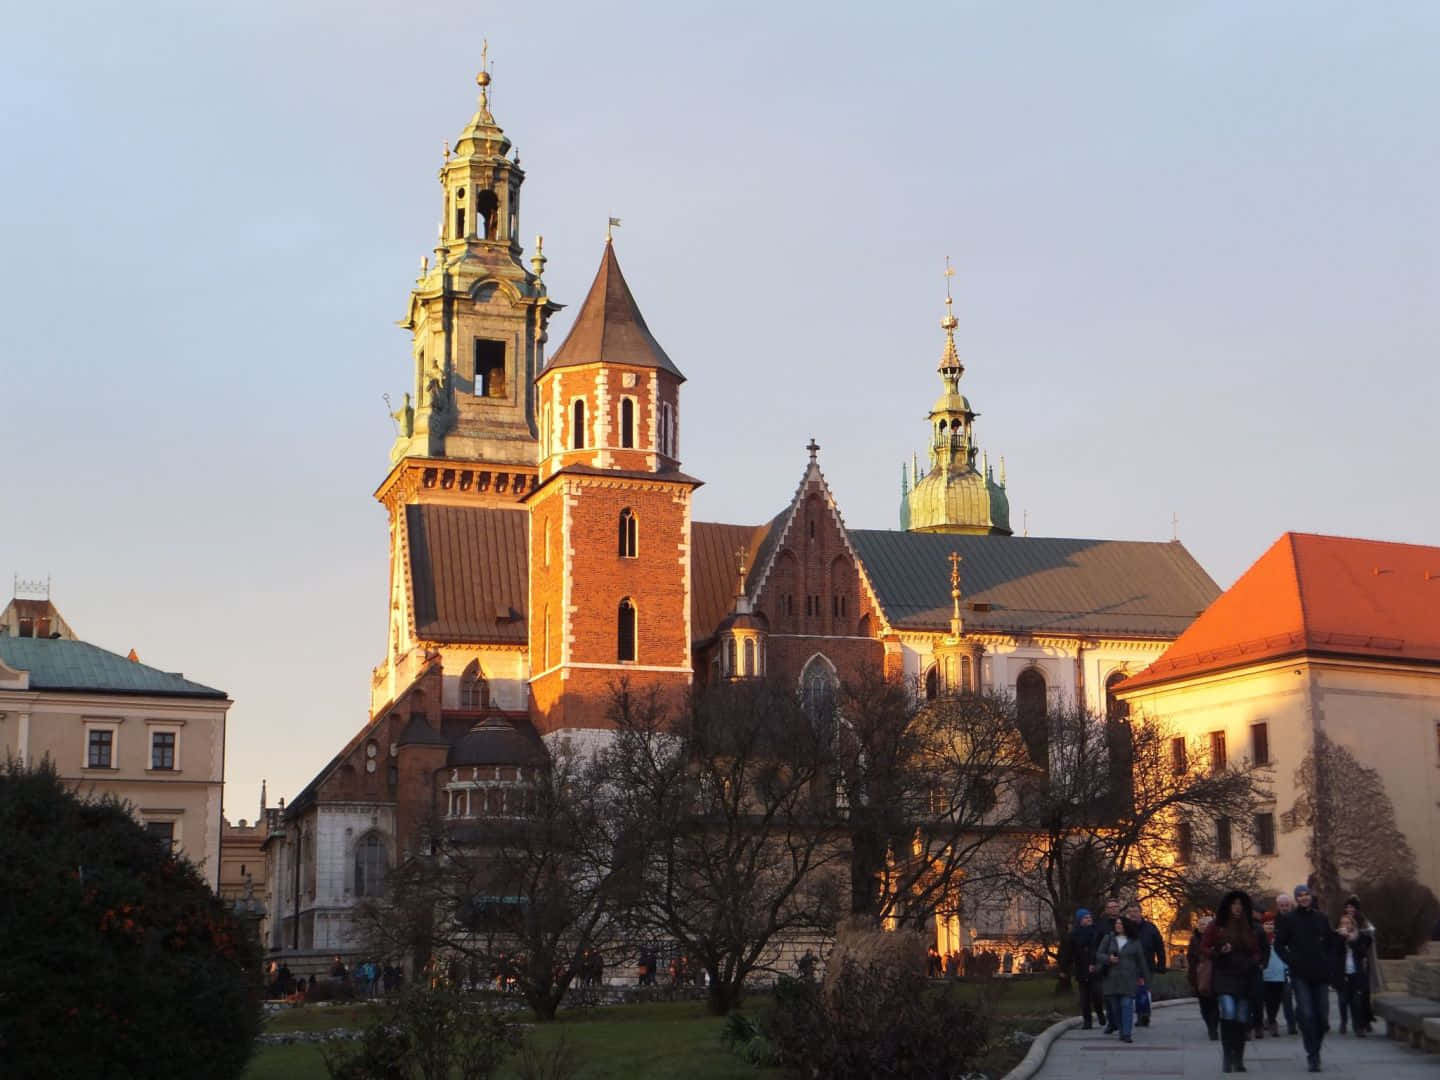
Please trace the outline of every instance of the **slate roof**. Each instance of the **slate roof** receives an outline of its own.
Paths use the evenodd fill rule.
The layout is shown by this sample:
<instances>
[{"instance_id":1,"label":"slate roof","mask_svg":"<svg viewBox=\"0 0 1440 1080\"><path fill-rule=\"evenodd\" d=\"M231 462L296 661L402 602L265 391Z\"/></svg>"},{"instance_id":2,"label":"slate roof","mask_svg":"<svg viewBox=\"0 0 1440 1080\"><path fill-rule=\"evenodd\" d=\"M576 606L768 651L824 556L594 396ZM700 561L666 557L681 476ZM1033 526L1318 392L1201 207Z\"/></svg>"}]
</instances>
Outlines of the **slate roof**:
<instances>
[{"instance_id":1,"label":"slate roof","mask_svg":"<svg viewBox=\"0 0 1440 1080\"><path fill-rule=\"evenodd\" d=\"M961 555L962 616L967 629L1025 633L1050 633L1175 638L1220 594L1218 586L1180 543L914 533L873 530L850 530L848 534L890 624L899 629L942 631L948 628L951 611L949 554L954 550ZM989 610L973 610L974 604L989 605Z\"/></svg>"},{"instance_id":2,"label":"slate roof","mask_svg":"<svg viewBox=\"0 0 1440 1080\"><path fill-rule=\"evenodd\" d=\"M1314 654L1440 663L1440 548L1286 532L1150 666L1122 684L1126 691L1287 656Z\"/></svg>"},{"instance_id":3,"label":"slate roof","mask_svg":"<svg viewBox=\"0 0 1440 1080\"><path fill-rule=\"evenodd\" d=\"M524 614L528 595L528 515L521 509L428 505L406 507L411 597L416 634L421 640L526 644L527 636Z\"/></svg>"},{"instance_id":4,"label":"slate roof","mask_svg":"<svg viewBox=\"0 0 1440 1080\"><path fill-rule=\"evenodd\" d=\"M82 641L61 639L43 639L0 636L0 658L7 666L28 672L30 689L138 695L227 699L226 692L148 666Z\"/></svg>"},{"instance_id":5,"label":"slate roof","mask_svg":"<svg viewBox=\"0 0 1440 1080\"><path fill-rule=\"evenodd\" d=\"M550 358L544 370L602 362L661 369L683 380L683 376L650 332L622 274L611 243L607 240L601 263L591 287L576 315L574 324L561 346Z\"/></svg>"},{"instance_id":6,"label":"slate roof","mask_svg":"<svg viewBox=\"0 0 1440 1080\"><path fill-rule=\"evenodd\" d=\"M748 571L760 564L757 554L770 530L770 524L755 526L693 521L691 541L692 640L698 643L711 636L733 607L738 568L737 553L743 546L749 553Z\"/></svg>"}]
</instances>

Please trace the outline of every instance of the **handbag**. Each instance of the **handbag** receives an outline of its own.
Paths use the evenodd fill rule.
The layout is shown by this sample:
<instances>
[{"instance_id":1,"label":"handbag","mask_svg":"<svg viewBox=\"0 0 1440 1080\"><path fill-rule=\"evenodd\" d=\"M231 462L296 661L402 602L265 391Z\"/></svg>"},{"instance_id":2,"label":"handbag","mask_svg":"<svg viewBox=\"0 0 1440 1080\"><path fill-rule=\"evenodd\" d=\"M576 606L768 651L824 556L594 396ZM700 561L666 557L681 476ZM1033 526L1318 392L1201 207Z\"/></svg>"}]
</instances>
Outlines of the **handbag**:
<instances>
[{"instance_id":1,"label":"handbag","mask_svg":"<svg viewBox=\"0 0 1440 1080\"><path fill-rule=\"evenodd\" d=\"M1151 995L1149 985L1141 985L1137 987L1135 997L1135 1011L1137 1015L1148 1014L1151 1010Z\"/></svg>"},{"instance_id":2,"label":"handbag","mask_svg":"<svg viewBox=\"0 0 1440 1080\"><path fill-rule=\"evenodd\" d=\"M1213 996L1213 962L1211 958L1205 957L1198 962L1196 973L1196 985L1198 994L1205 997Z\"/></svg>"}]
</instances>

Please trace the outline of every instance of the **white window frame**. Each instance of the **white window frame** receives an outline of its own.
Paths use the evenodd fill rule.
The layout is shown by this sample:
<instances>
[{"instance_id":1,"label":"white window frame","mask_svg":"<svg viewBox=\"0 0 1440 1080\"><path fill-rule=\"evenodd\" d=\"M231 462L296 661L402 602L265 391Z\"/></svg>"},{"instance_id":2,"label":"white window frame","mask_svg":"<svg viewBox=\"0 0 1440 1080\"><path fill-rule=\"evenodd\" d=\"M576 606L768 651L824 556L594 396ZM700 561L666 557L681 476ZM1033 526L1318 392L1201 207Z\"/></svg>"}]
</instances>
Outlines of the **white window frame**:
<instances>
[{"instance_id":1,"label":"white window frame","mask_svg":"<svg viewBox=\"0 0 1440 1080\"><path fill-rule=\"evenodd\" d=\"M124 718L84 718L83 723L83 731L81 768L87 771L96 771L113 772L119 770L120 747L119 730ZM110 766L90 765L90 739L91 731L107 730L111 733Z\"/></svg>"},{"instance_id":2,"label":"white window frame","mask_svg":"<svg viewBox=\"0 0 1440 1080\"><path fill-rule=\"evenodd\" d=\"M149 773L161 773L168 774L181 772L182 750L184 720L171 720L146 719L146 748L145 771ZM154 767L154 736L159 733L173 734L175 739L172 769L159 769Z\"/></svg>"},{"instance_id":3,"label":"white window frame","mask_svg":"<svg viewBox=\"0 0 1440 1080\"><path fill-rule=\"evenodd\" d=\"M184 814L181 810L158 809L153 810L142 808L139 811L142 827L147 827L152 823L168 823L172 825L171 852L177 854L184 850L183 831Z\"/></svg>"}]
</instances>

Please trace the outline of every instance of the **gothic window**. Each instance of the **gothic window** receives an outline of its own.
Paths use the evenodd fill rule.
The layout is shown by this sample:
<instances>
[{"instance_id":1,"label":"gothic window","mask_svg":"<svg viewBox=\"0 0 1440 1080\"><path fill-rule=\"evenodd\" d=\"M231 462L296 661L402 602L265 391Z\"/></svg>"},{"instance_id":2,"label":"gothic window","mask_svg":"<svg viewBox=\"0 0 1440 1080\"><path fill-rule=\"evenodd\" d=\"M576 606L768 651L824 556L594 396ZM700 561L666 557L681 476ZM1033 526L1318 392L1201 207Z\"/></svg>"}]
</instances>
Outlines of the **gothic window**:
<instances>
[{"instance_id":1,"label":"gothic window","mask_svg":"<svg viewBox=\"0 0 1440 1080\"><path fill-rule=\"evenodd\" d=\"M819 731L830 731L833 727L835 712L835 699L836 683L833 666L822 656L816 655L806 665L801 674L802 706Z\"/></svg>"},{"instance_id":2,"label":"gothic window","mask_svg":"<svg viewBox=\"0 0 1440 1080\"><path fill-rule=\"evenodd\" d=\"M620 602L617 618L617 658L619 662L634 662L636 658L636 610L632 601L627 597Z\"/></svg>"},{"instance_id":3,"label":"gothic window","mask_svg":"<svg viewBox=\"0 0 1440 1080\"><path fill-rule=\"evenodd\" d=\"M1107 678L1105 684L1106 716L1111 720L1121 720L1128 719L1130 710L1129 704L1116 696L1115 687L1126 679L1124 672L1116 671Z\"/></svg>"},{"instance_id":4,"label":"gothic window","mask_svg":"<svg viewBox=\"0 0 1440 1080\"><path fill-rule=\"evenodd\" d=\"M1019 675L1016 684L1016 710L1018 724L1033 763L1042 768L1046 767L1048 752L1047 686L1043 675L1034 668L1028 668Z\"/></svg>"},{"instance_id":5,"label":"gothic window","mask_svg":"<svg viewBox=\"0 0 1440 1080\"><path fill-rule=\"evenodd\" d=\"M572 444L574 449L582 449L586 446L585 429L585 404L584 399L576 399L573 405L573 439Z\"/></svg>"},{"instance_id":6,"label":"gothic window","mask_svg":"<svg viewBox=\"0 0 1440 1080\"><path fill-rule=\"evenodd\" d=\"M626 397L621 400L621 448L633 448L635 444L634 434L635 424L635 407L633 399Z\"/></svg>"},{"instance_id":7,"label":"gothic window","mask_svg":"<svg viewBox=\"0 0 1440 1080\"><path fill-rule=\"evenodd\" d=\"M479 191L475 205L476 209L476 228L480 239L496 239L498 200L494 192L489 190Z\"/></svg>"},{"instance_id":8,"label":"gothic window","mask_svg":"<svg viewBox=\"0 0 1440 1080\"><path fill-rule=\"evenodd\" d=\"M755 642L751 639L746 639L744 646L744 676L751 677L757 674L756 667L756 651Z\"/></svg>"},{"instance_id":9,"label":"gothic window","mask_svg":"<svg viewBox=\"0 0 1440 1080\"><path fill-rule=\"evenodd\" d=\"M924 681L925 689L925 698L928 700L936 700L939 696L939 670L938 665L932 665L926 673Z\"/></svg>"},{"instance_id":10,"label":"gothic window","mask_svg":"<svg viewBox=\"0 0 1440 1080\"><path fill-rule=\"evenodd\" d=\"M478 660L472 660L462 674L460 682L460 708L470 710L489 708L489 685L482 672Z\"/></svg>"},{"instance_id":11,"label":"gothic window","mask_svg":"<svg viewBox=\"0 0 1440 1080\"><path fill-rule=\"evenodd\" d=\"M354 894L359 897L382 895L387 866L383 840L378 833L370 832L360 839L356 846L355 861L355 881Z\"/></svg>"},{"instance_id":12,"label":"gothic window","mask_svg":"<svg viewBox=\"0 0 1440 1080\"><path fill-rule=\"evenodd\" d=\"M726 662L725 673L732 676L739 674L736 651L737 647L736 642L734 638L729 638L726 643L725 658Z\"/></svg>"},{"instance_id":13,"label":"gothic window","mask_svg":"<svg viewBox=\"0 0 1440 1080\"><path fill-rule=\"evenodd\" d=\"M504 342L477 338L473 341L474 365L474 389L476 396L488 398L504 398L507 393L505 356L506 348Z\"/></svg>"},{"instance_id":14,"label":"gothic window","mask_svg":"<svg viewBox=\"0 0 1440 1080\"><path fill-rule=\"evenodd\" d=\"M620 512L618 526L618 552L621 558L638 558L638 523L635 514L627 507Z\"/></svg>"}]
</instances>

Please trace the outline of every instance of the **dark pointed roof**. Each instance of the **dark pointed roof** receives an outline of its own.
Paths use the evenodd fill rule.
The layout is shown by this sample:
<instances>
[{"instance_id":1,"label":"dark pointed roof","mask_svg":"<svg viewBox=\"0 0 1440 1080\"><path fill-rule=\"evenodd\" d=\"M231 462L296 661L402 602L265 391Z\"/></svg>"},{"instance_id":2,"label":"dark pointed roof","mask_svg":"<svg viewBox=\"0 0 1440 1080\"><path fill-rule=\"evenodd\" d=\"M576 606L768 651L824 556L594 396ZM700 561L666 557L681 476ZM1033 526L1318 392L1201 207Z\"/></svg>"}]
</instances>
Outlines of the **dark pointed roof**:
<instances>
[{"instance_id":1,"label":"dark pointed roof","mask_svg":"<svg viewBox=\"0 0 1440 1080\"><path fill-rule=\"evenodd\" d=\"M549 360L544 370L602 362L661 369L683 380L683 376L650 332L619 267L611 242L607 240L601 265L566 339Z\"/></svg>"}]
</instances>

